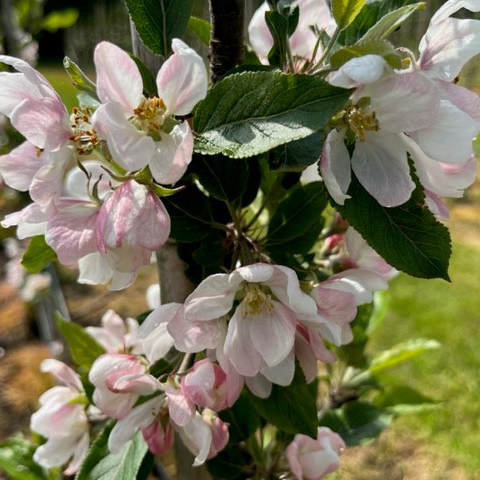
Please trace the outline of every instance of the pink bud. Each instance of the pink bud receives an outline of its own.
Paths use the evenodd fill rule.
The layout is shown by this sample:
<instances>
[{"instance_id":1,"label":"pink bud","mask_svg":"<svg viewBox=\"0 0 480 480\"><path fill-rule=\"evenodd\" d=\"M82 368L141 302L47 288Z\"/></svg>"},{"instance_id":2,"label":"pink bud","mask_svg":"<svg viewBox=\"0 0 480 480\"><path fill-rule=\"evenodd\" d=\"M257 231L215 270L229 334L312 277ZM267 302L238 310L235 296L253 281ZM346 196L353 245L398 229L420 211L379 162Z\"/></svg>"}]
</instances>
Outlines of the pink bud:
<instances>
[{"instance_id":1,"label":"pink bud","mask_svg":"<svg viewBox=\"0 0 480 480\"><path fill-rule=\"evenodd\" d=\"M154 251L161 247L167 240L170 232L170 218L164 206L158 197L144 186L130 180L119 186L103 205L99 213L97 223L97 241L100 252L105 253L107 248L134 247Z\"/></svg>"},{"instance_id":2,"label":"pink bud","mask_svg":"<svg viewBox=\"0 0 480 480\"><path fill-rule=\"evenodd\" d=\"M195 363L192 370L183 378L181 386L184 394L191 402L202 407L206 407L216 411L222 410L228 406L227 377L225 373L219 365L213 364L208 357Z\"/></svg>"},{"instance_id":3,"label":"pink bud","mask_svg":"<svg viewBox=\"0 0 480 480\"><path fill-rule=\"evenodd\" d=\"M157 418L153 423L148 426L141 429L144 438L150 450L153 454L162 454L168 451L172 446L174 437L173 433L173 429L169 421L166 423L165 427L163 426L160 418Z\"/></svg>"},{"instance_id":4,"label":"pink bud","mask_svg":"<svg viewBox=\"0 0 480 480\"><path fill-rule=\"evenodd\" d=\"M290 468L293 474L300 480L321 480L328 474L339 468L339 457L343 452L345 448L345 444L339 435L333 432L328 428L319 426L316 440L302 434L297 434L292 443L289 444L286 450L286 457Z\"/></svg>"},{"instance_id":5,"label":"pink bud","mask_svg":"<svg viewBox=\"0 0 480 480\"><path fill-rule=\"evenodd\" d=\"M207 408L202 412L202 416L205 422L210 426L212 433L212 441L207 459L210 459L216 456L219 452L225 448L229 440L229 436L228 425L224 422L211 410Z\"/></svg>"}]
</instances>

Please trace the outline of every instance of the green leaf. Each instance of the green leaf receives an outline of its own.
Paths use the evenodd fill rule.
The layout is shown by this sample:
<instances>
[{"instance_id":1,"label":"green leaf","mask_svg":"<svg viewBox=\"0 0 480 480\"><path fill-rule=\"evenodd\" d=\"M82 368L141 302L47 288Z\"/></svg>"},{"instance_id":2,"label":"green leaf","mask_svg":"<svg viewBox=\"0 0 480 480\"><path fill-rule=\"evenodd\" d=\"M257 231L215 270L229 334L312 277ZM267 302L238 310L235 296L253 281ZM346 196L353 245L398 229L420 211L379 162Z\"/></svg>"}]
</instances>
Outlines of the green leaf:
<instances>
[{"instance_id":1,"label":"green leaf","mask_svg":"<svg viewBox=\"0 0 480 480\"><path fill-rule=\"evenodd\" d=\"M199 37L202 42L208 47L210 43L210 35L211 27L210 23L203 19L195 17L196 16L191 16L188 21L188 28Z\"/></svg>"},{"instance_id":2,"label":"green leaf","mask_svg":"<svg viewBox=\"0 0 480 480\"><path fill-rule=\"evenodd\" d=\"M372 359L369 368L370 373L375 374L392 367L405 362L419 355L432 350L438 349L441 345L438 341L431 339L413 339L397 345L388 350L382 352Z\"/></svg>"},{"instance_id":3,"label":"green leaf","mask_svg":"<svg viewBox=\"0 0 480 480\"><path fill-rule=\"evenodd\" d=\"M54 250L50 246L46 244L44 235L42 235L32 237L27 248L22 257L21 263L26 270L30 273L38 273L49 263L57 261L57 256Z\"/></svg>"},{"instance_id":4,"label":"green leaf","mask_svg":"<svg viewBox=\"0 0 480 480\"><path fill-rule=\"evenodd\" d=\"M89 369L97 357L105 353L105 349L90 335L80 326L70 321L63 319L60 314L56 311L55 316L58 329L65 339L71 351L72 357L75 363L80 367L87 369Z\"/></svg>"},{"instance_id":5,"label":"green leaf","mask_svg":"<svg viewBox=\"0 0 480 480\"><path fill-rule=\"evenodd\" d=\"M194 122L194 130L198 135L196 141L196 151L207 154L222 153L233 158L240 158L252 156L265 152L279 145L306 137L326 127L331 117L345 105L351 91L331 86L316 76L296 74L284 74L277 72L245 72L227 76L214 85L196 111Z\"/></svg>"},{"instance_id":6,"label":"green leaf","mask_svg":"<svg viewBox=\"0 0 480 480\"><path fill-rule=\"evenodd\" d=\"M171 231L170 236L180 242L192 242L200 240L204 238L210 233L212 220L210 208L207 197L201 193L195 185L188 185L185 189L172 197L164 198L163 201L171 217Z\"/></svg>"},{"instance_id":7,"label":"green leaf","mask_svg":"<svg viewBox=\"0 0 480 480\"><path fill-rule=\"evenodd\" d=\"M426 7L424 2L420 2L411 5L407 5L392 11L383 16L377 23L368 30L362 38L361 41L369 41L373 40L384 39L394 31L417 10L422 10Z\"/></svg>"},{"instance_id":8,"label":"green leaf","mask_svg":"<svg viewBox=\"0 0 480 480\"><path fill-rule=\"evenodd\" d=\"M63 65L66 72L70 78L75 87L87 93L95 99L97 99L96 86L80 68L80 67L67 56L65 56L63 61Z\"/></svg>"},{"instance_id":9,"label":"green leaf","mask_svg":"<svg viewBox=\"0 0 480 480\"><path fill-rule=\"evenodd\" d=\"M290 171L301 171L306 167L319 161L320 156L323 146L325 136L323 130L296 141L290 142L275 148L270 154L269 163L271 170Z\"/></svg>"},{"instance_id":10,"label":"green leaf","mask_svg":"<svg viewBox=\"0 0 480 480\"><path fill-rule=\"evenodd\" d=\"M303 254L308 253L318 238L323 227L324 221L322 214L327 204L327 199L322 182L313 182L303 186L299 186L280 203L269 223L266 244L266 249L272 253L277 250Z\"/></svg>"},{"instance_id":11,"label":"green leaf","mask_svg":"<svg viewBox=\"0 0 480 480\"><path fill-rule=\"evenodd\" d=\"M448 229L442 224L438 222L428 208L424 206L424 194L420 186L413 192L410 200L401 206L390 208L381 205L364 189L353 174L351 185L347 193L353 198L346 200L343 206L333 204L339 213L354 227L377 253L395 268L416 277L425 278L442 278L449 281L448 270L449 260L451 253L451 245Z\"/></svg>"},{"instance_id":12,"label":"green leaf","mask_svg":"<svg viewBox=\"0 0 480 480\"><path fill-rule=\"evenodd\" d=\"M247 463L247 462L243 455L241 450L236 446L228 446L212 459L207 461L206 464L208 470L214 479L223 480L235 480L245 478L242 474Z\"/></svg>"},{"instance_id":13,"label":"green leaf","mask_svg":"<svg viewBox=\"0 0 480 480\"><path fill-rule=\"evenodd\" d=\"M339 37L339 43L343 45L350 45L357 42L377 23L388 13L415 2L415 0L375 0L365 4L361 11L350 25L346 29L342 31Z\"/></svg>"},{"instance_id":14,"label":"green leaf","mask_svg":"<svg viewBox=\"0 0 480 480\"><path fill-rule=\"evenodd\" d=\"M249 176L249 166L246 159L231 160L221 155L204 157L197 155L194 159L191 172L196 174L200 183L211 196L223 201L232 202L242 196L246 189Z\"/></svg>"},{"instance_id":15,"label":"green leaf","mask_svg":"<svg viewBox=\"0 0 480 480\"><path fill-rule=\"evenodd\" d=\"M47 480L42 468L32 459L37 446L32 443L21 435L16 435L3 440L0 444L0 469L7 473L12 480Z\"/></svg>"},{"instance_id":16,"label":"green leaf","mask_svg":"<svg viewBox=\"0 0 480 480\"><path fill-rule=\"evenodd\" d=\"M224 237L221 236L218 230L213 231L201 242L201 246L193 252L193 259L198 265L205 266L215 266L223 264L223 260L225 255L223 244Z\"/></svg>"},{"instance_id":17,"label":"green leaf","mask_svg":"<svg viewBox=\"0 0 480 480\"><path fill-rule=\"evenodd\" d=\"M320 419L320 425L328 427L339 434L348 446L360 445L368 443L378 436L383 429L389 426L393 418L393 414L387 411L379 409L365 402L355 401L343 405L340 409L330 410Z\"/></svg>"},{"instance_id":18,"label":"green leaf","mask_svg":"<svg viewBox=\"0 0 480 480\"><path fill-rule=\"evenodd\" d=\"M366 0L332 0L332 12L337 24L339 29L343 29L352 23L354 19L355 19L366 2Z\"/></svg>"},{"instance_id":19,"label":"green leaf","mask_svg":"<svg viewBox=\"0 0 480 480\"><path fill-rule=\"evenodd\" d=\"M74 25L78 19L79 15L79 11L74 8L66 8L68 9L52 11L48 14L42 19L41 24L41 28L55 34L56 30L68 28Z\"/></svg>"},{"instance_id":20,"label":"green leaf","mask_svg":"<svg viewBox=\"0 0 480 480\"><path fill-rule=\"evenodd\" d=\"M193 5L193 0L125 0L129 14L143 43L151 50L155 53L166 57L170 51L171 41L174 38L181 38L185 31L189 20Z\"/></svg>"},{"instance_id":21,"label":"green leaf","mask_svg":"<svg viewBox=\"0 0 480 480\"><path fill-rule=\"evenodd\" d=\"M282 387L273 383L271 395L266 399L261 399L252 395L250 397L255 407L262 417L282 431L295 434L302 433L315 438L318 424L317 417L317 413L316 400L311 393L299 364L296 362L295 376L291 384L286 387Z\"/></svg>"},{"instance_id":22,"label":"green leaf","mask_svg":"<svg viewBox=\"0 0 480 480\"><path fill-rule=\"evenodd\" d=\"M225 422L229 423L229 439L230 443L238 443L247 439L254 433L260 425L260 417L254 406L250 396L244 390L239 398L232 407L219 412L219 417Z\"/></svg>"},{"instance_id":23,"label":"green leaf","mask_svg":"<svg viewBox=\"0 0 480 480\"><path fill-rule=\"evenodd\" d=\"M144 458L148 451L148 447L139 431L129 442L128 441L119 453L115 454L111 454L108 449L108 438L115 422L110 421L104 429L97 437L90 448L80 469L74 480L106 480L135 479L141 467Z\"/></svg>"},{"instance_id":24,"label":"green leaf","mask_svg":"<svg viewBox=\"0 0 480 480\"><path fill-rule=\"evenodd\" d=\"M274 43L268 55L269 64L278 66L281 68L285 65L287 60L288 42L289 36L293 34L298 24L299 16L299 10L298 6L294 8L286 7L282 12L269 10L265 12L265 20L268 28L273 38Z\"/></svg>"},{"instance_id":25,"label":"green leaf","mask_svg":"<svg viewBox=\"0 0 480 480\"><path fill-rule=\"evenodd\" d=\"M330 58L330 65L334 68L338 68L351 59L363 56L369 54L373 54L381 56L387 61L392 68L401 68L401 57L392 44L386 40L375 39L360 42L352 46L342 48L336 51Z\"/></svg>"},{"instance_id":26,"label":"green leaf","mask_svg":"<svg viewBox=\"0 0 480 480\"><path fill-rule=\"evenodd\" d=\"M425 396L419 392L407 386L394 385L388 387L375 396L374 401L375 405L380 408L387 409L396 414L418 413L438 408L439 404L435 402L430 398Z\"/></svg>"},{"instance_id":27,"label":"green leaf","mask_svg":"<svg viewBox=\"0 0 480 480\"><path fill-rule=\"evenodd\" d=\"M144 62L132 53L128 53L137 66L142 78L143 86L143 92L146 97L155 96L157 95L157 87L156 82L150 71L144 63Z\"/></svg>"}]
</instances>

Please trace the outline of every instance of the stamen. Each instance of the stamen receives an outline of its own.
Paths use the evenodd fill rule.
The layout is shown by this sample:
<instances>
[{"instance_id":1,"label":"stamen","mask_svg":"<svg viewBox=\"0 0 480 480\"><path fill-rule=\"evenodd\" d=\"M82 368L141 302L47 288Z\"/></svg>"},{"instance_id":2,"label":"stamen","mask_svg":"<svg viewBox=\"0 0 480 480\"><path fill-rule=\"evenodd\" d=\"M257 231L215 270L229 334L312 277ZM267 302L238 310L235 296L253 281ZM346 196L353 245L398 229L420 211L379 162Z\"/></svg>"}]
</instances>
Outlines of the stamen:
<instances>
[{"instance_id":1,"label":"stamen","mask_svg":"<svg viewBox=\"0 0 480 480\"><path fill-rule=\"evenodd\" d=\"M366 138L365 131L378 131L380 127L375 112L368 114L361 108L352 106L347 110L344 118L349 128L353 131L357 138L361 141L365 141Z\"/></svg>"}]
</instances>

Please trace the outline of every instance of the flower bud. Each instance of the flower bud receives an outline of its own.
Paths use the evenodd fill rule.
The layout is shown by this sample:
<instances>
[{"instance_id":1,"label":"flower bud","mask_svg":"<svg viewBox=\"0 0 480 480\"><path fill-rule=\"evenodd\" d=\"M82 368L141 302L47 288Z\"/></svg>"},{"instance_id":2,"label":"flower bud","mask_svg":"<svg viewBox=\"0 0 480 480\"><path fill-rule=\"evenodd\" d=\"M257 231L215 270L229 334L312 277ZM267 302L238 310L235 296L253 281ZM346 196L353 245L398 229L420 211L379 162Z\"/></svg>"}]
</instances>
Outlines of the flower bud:
<instances>
[{"instance_id":1,"label":"flower bud","mask_svg":"<svg viewBox=\"0 0 480 480\"><path fill-rule=\"evenodd\" d=\"M339 435L333 432L328 428L319 426L316 440L302 434L297 434L294 438L293 442L289 444L286 450L286 457L291 470L298 480L321 480L328 474L336 470L339 466L339 457L343 452L345 448L345 444Z\"/></svg>"}]
</instances>

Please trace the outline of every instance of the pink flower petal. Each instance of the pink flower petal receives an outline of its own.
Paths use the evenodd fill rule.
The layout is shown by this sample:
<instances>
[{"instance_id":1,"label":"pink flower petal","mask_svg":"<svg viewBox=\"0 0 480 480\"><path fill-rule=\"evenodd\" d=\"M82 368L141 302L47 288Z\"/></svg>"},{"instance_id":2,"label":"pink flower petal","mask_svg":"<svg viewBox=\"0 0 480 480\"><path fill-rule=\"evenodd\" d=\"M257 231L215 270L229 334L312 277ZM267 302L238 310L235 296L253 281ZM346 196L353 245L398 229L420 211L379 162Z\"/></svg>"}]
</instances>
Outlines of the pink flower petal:
<instances>
[{"instance_id":1,"label":"pink flower petal","mask_svg":"<svg viewBox=\"0 0 480 480\"><path fill-rule=\"evenodd\" d=\"M137 66L127 53L115 45L109 42L103 41L96 46L94 53L94 60L97 76L97 93L102 103L116 102L120 104L124 112L128 114L132 114L134 109L141 103L143 88L143 81Z\"/></svg>"},{"instance_id":2,"label":"pink flower petal","mask_svg":"<svg viewBox=\"0 0 480 480\"><path fill-rule=\"evenodd\" d=\"M156 149L149 164L152 175L157 182L163 184L172 184L178 181L183 175L187 169L192 159L193 149L193 136L187 121L175 126L171 132L167 134L162 132L161 135L161 141L156 143Z\"/></svg>"},{"instance_id":3,"label":"pink flower petal","mask_svg":"<svg viewBox=\"0 0 480 480\"><path fill-rule=\"evenodd\" d=\"M36 147L27 141L12 150L8 154L0 156L0 173L6 184L10 187L20 191L28 191L35 175L48 162L48 158L46 154L38 155Z\"/></svg>"},{"instance_id":4,"label":"pink flower petal","mask_svg":"<svg viewBox=\"0 0 480 480\"><path fill-rule=\"evenodd\" d=\"M157 83L159 96L163 99L167 109L167 114L174 115L186 115L190 113L195 105L206 96L208 84L207 73L202 58L192 49L179 39L172 39L172 49L174 53L162 66L157 76Z\"/></svg>"},{"instance_id":5,"label":"pink flower petal","mask_svg":"<svg viewBox=\"0 0 480 480\"><path fill-rule=\"evenodd\" d=\"M155 142L151 137L147 136L145 132L139 130L129 122L127 117L120 103L115 102L102 105L98 108L92 117L92 124L102 138L106 140L111 154L114 160L122 167L130 171L136 171L146 166L150 161L155 149Z\"/></svg>"}]
</instances>

